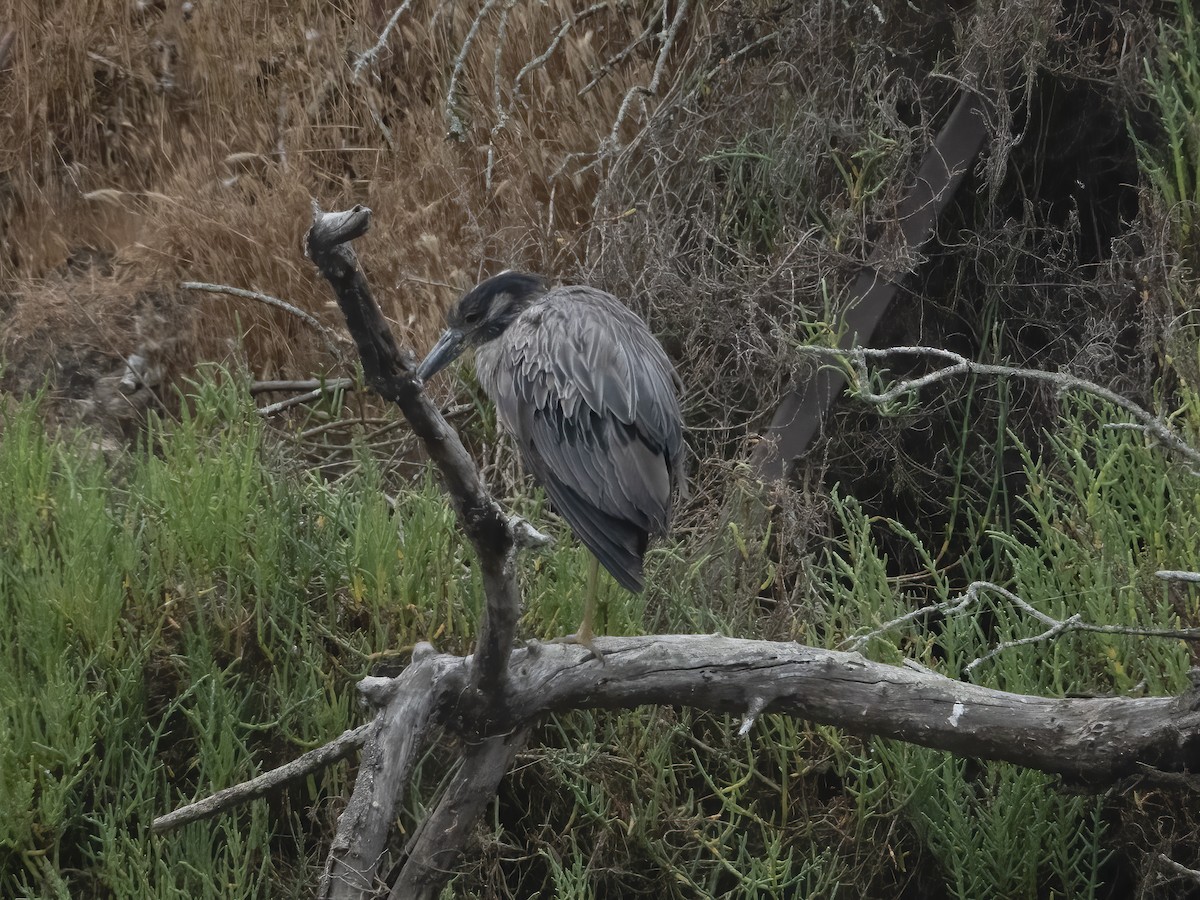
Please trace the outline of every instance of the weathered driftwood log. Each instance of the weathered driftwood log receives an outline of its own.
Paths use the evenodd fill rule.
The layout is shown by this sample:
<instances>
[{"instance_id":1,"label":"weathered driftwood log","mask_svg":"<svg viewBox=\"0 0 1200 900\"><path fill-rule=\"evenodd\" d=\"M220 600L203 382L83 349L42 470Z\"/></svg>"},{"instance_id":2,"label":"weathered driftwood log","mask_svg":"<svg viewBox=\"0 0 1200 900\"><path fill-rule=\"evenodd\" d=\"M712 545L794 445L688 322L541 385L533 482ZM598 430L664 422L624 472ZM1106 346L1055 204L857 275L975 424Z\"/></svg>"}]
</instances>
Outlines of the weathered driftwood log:
<instances>
[{"instance_id":1,"label":"weathered driftwood log","mask_svg":"<svg viewBox=\"0 0 1200 900\"><path fill-rule=\"evenodd\" d=\"M590 708L623 709L652 704L688 707L742 716L781 713L867 735L883 736L976 758L1001 760L1061 776L1076 786L1105 787L1132 775L1200 773L1200 685L1179 697L1130 698L1126 697L1050 698L1010 693L952 679L922 667L897 666L870 661L858 654L788 643L738 639L715 634L599 638L605 664L598 664L585 649L571 645L534 643L513 652L503 710L494 710L481 736L475 720L463 717L455 699L465 687L470 660L438 654L423 659L420 666L441 659L440 678L432 686L439 707L433 713L441 722L474 738L517 731L547 713ZM391 686L389 704L408 704L401 682L408 675L368 681Z\"/></svg>"},{"instance_id":2,"label":"weathered driftwood log","mask_svg":"<svg viewBox=\"0 0 1200 900\"><path fill-rule=\"evenodd\" d=\"M397 347L346 242L366 231L370 211L358 207L343 214L316 213L306 250L333 287L362 357L367 384L399 404L439 467L463 528L479 556L486 594L485 614L475 655L466 658L440 654L427 644L417 646L411 665L396 679L367 678L359 685L366 701L377 709L373 721L288 765L156 820L153 829L163 831L215 813L344 756L350 746L362 744L361 764L352 797L339 823L319 890L320 898L372 898L389 891L379 880L390 828L429 730L439 726L462 734L466 748L454 776L430 816L418 826L401 858L390 898L433 898L448 879L476 822L540 716L583 708L630 708L646 704L683 706L743 716L744 728L763 712L792 715L865 735L880 735L973 757L1001 760L1059 775L1077 786L1103 787L1132 776L1176 784L1200 770L1200 684L1176 698L1045 698L1007 693L951 679L914 664L895 666L873 662L853 653L711 635L596 638L603 665L581 646L533 643L513 651L520 600L512 562L517 545L538 542L536 531L506 517L484 488L469 455L413 377L411 357Z\"/></svg>"},{"instance_id":3,"label":"weathered driftwood log","mask_svg":"<svg viewBox=\"0 0 1200 900\"><path fill-rule=\"evenodd\" d=\"M470 749L436 813L418 829L397 884L408 885L392 897L427 896L418 887L442 884L491 791L475 791L482 780L494 787L525 740L529 726L547 713L589 708L629 708L649 704L683 706L744 716L779 713L837 726L853 733L890 737L971 757L1001 760L1061 776L1075 787L1103 788L1133 776L1172 784L1200 769L1200 687L1174 698L1048 698L1009 693L954 680L920 667L902 667L873 662L853 653L708 634L597 638L605 663L599 665L586 649L570 645L533 643L512 653L503 705L481 719L458 702L469 690L472 659L435 653L429 645L420 646L409 669L394 679L366 678L359 688L378 711L372 728L354 733L364 740L363 764L337 841L346 843L353 858L331 854L332 877L361 885L366 897L382 850L379 829L365 821L362 810L376 810L386 825L411 771L414 749L429 726L436 723L465 733ZM162 831L213 813L186 808L162 818ZM244 801L262 794L246 788Z\"/></svg>"}]
</instances>

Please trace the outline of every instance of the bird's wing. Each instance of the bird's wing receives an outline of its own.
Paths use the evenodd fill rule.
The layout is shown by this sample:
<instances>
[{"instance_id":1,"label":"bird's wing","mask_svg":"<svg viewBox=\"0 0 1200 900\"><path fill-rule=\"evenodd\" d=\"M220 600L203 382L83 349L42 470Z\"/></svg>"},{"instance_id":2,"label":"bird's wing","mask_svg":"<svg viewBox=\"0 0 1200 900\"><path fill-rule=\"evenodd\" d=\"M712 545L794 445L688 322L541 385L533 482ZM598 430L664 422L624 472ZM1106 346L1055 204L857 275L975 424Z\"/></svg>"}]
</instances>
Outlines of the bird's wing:
<instances>
[{"instance_id":1,"label":"bird's wing","mask_svg":"<svg viewBox=\"0 0 1200 900\"><path fill-rule=\"evenodd\" d=\"M682 450L682 428L671 363L642 321L612 296L588 287L557 288L523 313L495 343L494 354L479 374L507 427L516 435L527 464L560 512L584 542L606 562L595 544L615 540L625 557L636 552L638 580L646 533L665 533L670 520L673 482L678 475Z\"/></svg>"}]
</instances>

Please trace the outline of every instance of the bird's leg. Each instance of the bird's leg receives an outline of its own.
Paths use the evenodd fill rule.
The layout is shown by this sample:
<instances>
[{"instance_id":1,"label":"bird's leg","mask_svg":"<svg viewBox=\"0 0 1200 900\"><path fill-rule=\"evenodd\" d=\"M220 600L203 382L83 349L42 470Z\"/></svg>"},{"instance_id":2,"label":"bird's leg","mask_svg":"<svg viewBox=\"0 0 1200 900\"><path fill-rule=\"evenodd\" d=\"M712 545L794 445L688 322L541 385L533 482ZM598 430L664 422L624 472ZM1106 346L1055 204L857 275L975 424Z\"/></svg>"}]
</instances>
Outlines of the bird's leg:
<instances>
[{"instance_id":1,"label":"bird's leg","mask_svg":"<svg viewBox=\"0 0 1200 900\"><path fill-rule=\"evenodd\" d=\"M599 561L595 555L589 553L590 558L585 601L584 616L576 635L578 643L595 651L591 644L594 633L593 629L595 618L599 578Z\"/></svg>"},{"instance_id":2,"label":"bird's leg","mask_svg":"<svg viewBox=\"0 0 1200 900\"><path fill-rule=\"evenodd\" d=\"M593 641L594 635L593 626L599 580L599 561L595 555L589 553L590 560L585 600L584 618L575 634L557 638L552 642L563 643L572 643L585 647L599 663L604 664L603 654L595 647Z\"/></svg>"}]
</instances>

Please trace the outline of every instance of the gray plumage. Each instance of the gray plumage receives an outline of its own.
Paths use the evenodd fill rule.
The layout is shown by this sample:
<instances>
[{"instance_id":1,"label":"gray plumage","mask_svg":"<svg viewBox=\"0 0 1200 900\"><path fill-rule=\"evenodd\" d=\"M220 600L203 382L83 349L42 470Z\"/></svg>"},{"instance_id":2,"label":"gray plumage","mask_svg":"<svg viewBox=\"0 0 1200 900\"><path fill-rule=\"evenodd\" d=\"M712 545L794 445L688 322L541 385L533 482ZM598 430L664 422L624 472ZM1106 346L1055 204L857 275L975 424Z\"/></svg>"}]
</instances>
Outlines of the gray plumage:
<instances>
[{"instance_id":1,"label":"gray plumage","mask_svg":"<svg viewBox=\"0 0 1200 900\"><path fill-rule=\"evenodd\" d=\"M490 278L469 292L447 314L449 328L417 371L427 379L470 345L476 346L476 369L481 386L496 405L501 422L515 437L525 466L546 491L554 507L615 579L631 592L643 588L643 559L650 536L666 534L672 519L674 493L683 487L682 421L676 391L676 378L671 362L641 319L610 294L586 286L547 288L537 277L509 272Z\"/></svg>"}]
</instances>

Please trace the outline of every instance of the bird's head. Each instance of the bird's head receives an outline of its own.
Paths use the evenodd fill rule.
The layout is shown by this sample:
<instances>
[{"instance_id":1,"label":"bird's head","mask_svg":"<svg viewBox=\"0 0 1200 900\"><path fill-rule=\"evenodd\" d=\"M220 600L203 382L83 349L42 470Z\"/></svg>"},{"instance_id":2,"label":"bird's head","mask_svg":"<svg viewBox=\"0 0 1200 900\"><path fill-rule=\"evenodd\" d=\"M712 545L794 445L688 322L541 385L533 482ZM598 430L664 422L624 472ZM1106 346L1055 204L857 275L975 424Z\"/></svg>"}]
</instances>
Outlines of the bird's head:
<instances>
[{"instance_id":1,"label":"bird's head","mask_svg":"<svg viewBox=\"0 0 1200 900\"><path fill-rule=\"evenodd\" d=\"M466 349L478 346L499 337L528 305L546 293L548 287L539 276L510 271L506 271L482 282L460 298L447 312L447 328L417 369L417 377L425 381L447 366Z\"/></svg>"}]
</instances>

